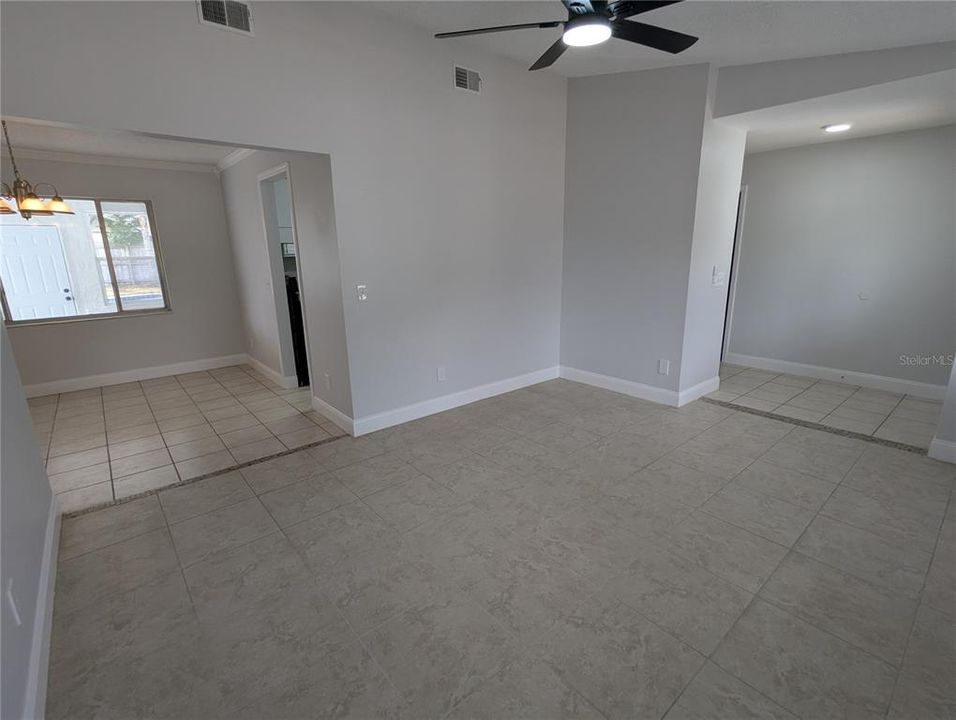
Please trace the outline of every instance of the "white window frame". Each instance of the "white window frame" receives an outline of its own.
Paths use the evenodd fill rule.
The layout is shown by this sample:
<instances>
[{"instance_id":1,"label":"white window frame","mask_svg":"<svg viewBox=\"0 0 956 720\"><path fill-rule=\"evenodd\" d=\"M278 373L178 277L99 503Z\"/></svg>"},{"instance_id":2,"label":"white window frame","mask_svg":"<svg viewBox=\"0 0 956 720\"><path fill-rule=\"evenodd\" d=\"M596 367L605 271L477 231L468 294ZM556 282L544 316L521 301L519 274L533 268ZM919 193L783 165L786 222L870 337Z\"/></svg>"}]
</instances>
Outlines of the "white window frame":
<instances>
[{"instance_id":1,"label":"white window frame","mask_svg":"<svg viewBox=\"0 0 956 720\"><path fill-rule=\"evenodd\" d=\"M78 322L126 317L132 317L172 312L158 229L151 201L142 199L81 197L71 195L65 200L80 200L93 202L95 206L117 309L111 312L47 318L37 318L13 321L2 280L0 280L0 303L2 307L4 324L10 327ZM102 207L102 203L140 203L145 205L164 304L162 307L128 310L123 309L114 267Z\"/></svg>"}]
</instances>

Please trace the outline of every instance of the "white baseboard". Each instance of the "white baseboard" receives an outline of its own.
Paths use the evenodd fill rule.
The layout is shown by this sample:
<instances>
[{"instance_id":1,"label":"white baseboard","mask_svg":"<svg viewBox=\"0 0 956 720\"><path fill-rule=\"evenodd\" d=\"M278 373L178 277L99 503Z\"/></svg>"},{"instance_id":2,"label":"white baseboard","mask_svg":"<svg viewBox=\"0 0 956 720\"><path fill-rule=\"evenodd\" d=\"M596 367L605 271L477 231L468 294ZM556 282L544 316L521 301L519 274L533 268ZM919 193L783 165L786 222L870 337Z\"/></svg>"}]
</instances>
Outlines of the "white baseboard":
<instances>
[{"instance_id":1,"label":"white baseboard","mask_svg":"<svg viewBox=\"0 0 956 720\"><path fill-rule=\"evenodd\" d=\"M490 397L513 391L559 377L559 370L556 366L482 385L458 392L445 395L354 420L353 435L358 436L465 405Z\"/></svg>"},{"instance_id":2,"label":"white baseboard","mask_svg":"<svg viewBox=\"0 0 956 720\"><path fill-rule=\"evenodd\" d=\"M47 524L36 611L23 717L29 719L44 718L47 687L49 659L52 629L56 573L60 530L60 515L56 497L52 496Z\"/></svg>"},{"instance_id":3,"label":"white baseboard","mask_svg":"<svg viewBox=\"0 0 956 720\"><path fill-rule=\"evenodd\" d=\"M260 373L284 388L289 389L298 387L298 380L297 376L284 376L274 370L257 359L251 356L247 356L247 362Z\"/></svg>"},{"instance_id":4,"label":"white baseboard","mask_svg":"<svg viewBox=\"0 0 956 720\"><path fill-rule=\"evenodd\" d=\"M714 392L719 389L720 378L716 376L699 383L678 393L678 407L683 406L707 394Z\"/></svg>"},{"instance_id":5,"label":"white baseboard","mask_svg":"<svg viewBox=\"0 0 956 720\"><path fill-rule=\"evenodd\" d=\"M929 399L940 400L944 398L946 386L833 368L805 364L728 352L725 357L725 362L759 369L820 379L835 382L842 382L892 392L906 394Z\"/></svg>"},{"instance_id":6,"label":"white baseboard","mask_svg":"<svg viewBox=\"0 0 956 720\"><path fill-rule=\"evenodd\" d=\"M930 445L928 452L929 457L945 462L956 464L956 442L934 438Z\"/></svg>"},{"instance_id":7,"label":"white baseboard","mask_svg":"<svg viewBox=\"0 0 956 720\"><path fill-rule=\"evenodd\" d=\"M604 375L566 366L560 366L560 377L573 381L598 387L634 397L674 407L680 406L680 397L677 391L670 390L610 376Z\"/></svg>"},{"instance_id":8,"label":"white baseboard","mask_svg":"<svg viewBox=\"0 0 956 720\"><path fill-rule=\"evenodd\" d=\"M26 397L33 397L88 389L108 385L145 380L172 375L215 369L228 366L245 364L250 359L244 354L233 355L130 370L54 381L24 386Z\"/></svg>"},{"instance_id":9,"label":"white baseboard","mask_svg":"<svg viewBox=\"0 0 956 720\"><path fill-rule=\"evenodd\" d=\"M354 423L353 419L319 398L312 396L311 401L313 409L320 414L327 418L340 428L350 435L354 435Z\"/></svg>"}]
</instances>

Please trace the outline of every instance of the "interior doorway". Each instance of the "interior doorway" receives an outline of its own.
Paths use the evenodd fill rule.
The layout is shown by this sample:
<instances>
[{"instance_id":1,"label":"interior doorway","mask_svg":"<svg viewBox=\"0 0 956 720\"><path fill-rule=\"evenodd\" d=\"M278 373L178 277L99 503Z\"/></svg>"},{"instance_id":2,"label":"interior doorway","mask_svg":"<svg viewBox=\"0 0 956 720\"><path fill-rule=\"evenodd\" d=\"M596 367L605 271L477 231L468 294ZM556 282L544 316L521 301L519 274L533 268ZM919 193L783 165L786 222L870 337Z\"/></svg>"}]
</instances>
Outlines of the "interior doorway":
<instances>
[{"instance_id":1,"label":"interior doorway","mask_svg":"<svg viewBox=\"0 0 956 720\"><path fill-rule=\"evenodd\" d=\"M296 230L289 169L286 164L259 177L266 239L272 270L280 338L280 354L285 375L295 374L299 388L310 385L310 376L305 325L301 299Z\"/></svg>"},{"instance_id":2,"label":"interior doorway","mask_svg":"<svg viewBox=\"0 0 956 720\"><path fill-rule=\"evenodd\" d=\"M720 357L723 363L729 348L729 343L732 321L740 255L740 242L743 229L747 192L747 186L742 186L738 196L738 203L730 267L728 281L728 290L726 302L721 352Z\"/></svg>"}]
</instances>

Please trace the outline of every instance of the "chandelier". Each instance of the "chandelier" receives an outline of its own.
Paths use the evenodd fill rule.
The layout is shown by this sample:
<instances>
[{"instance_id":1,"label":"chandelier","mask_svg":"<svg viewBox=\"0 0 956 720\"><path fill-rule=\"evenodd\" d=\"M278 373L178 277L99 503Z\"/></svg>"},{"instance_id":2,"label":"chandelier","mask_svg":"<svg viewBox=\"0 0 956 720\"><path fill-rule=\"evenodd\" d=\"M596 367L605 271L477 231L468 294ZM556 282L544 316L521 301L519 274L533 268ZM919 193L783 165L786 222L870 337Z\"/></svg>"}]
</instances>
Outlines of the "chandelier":
<instances>
[{"instance_id":1,"label":"chandelier","mask_svg":"<svg viewBox=\"0 0 956 720\"><path fill-rule=\"evenodd\" d=\"M3 133L15 178L12 185L2 181L2 197L0 197L0 215L9 215L19 213L23 218L28 220L34 216L49 216L55 214L74 214L73 210L59 194L55 186L49 183L40 183L32 184L21 177L15 159L8 133L6 121L2 120ZM36 191L41 186L47 186L53 189L53 195L48 199L42 198Z\"/></svg>"}]
</instances>

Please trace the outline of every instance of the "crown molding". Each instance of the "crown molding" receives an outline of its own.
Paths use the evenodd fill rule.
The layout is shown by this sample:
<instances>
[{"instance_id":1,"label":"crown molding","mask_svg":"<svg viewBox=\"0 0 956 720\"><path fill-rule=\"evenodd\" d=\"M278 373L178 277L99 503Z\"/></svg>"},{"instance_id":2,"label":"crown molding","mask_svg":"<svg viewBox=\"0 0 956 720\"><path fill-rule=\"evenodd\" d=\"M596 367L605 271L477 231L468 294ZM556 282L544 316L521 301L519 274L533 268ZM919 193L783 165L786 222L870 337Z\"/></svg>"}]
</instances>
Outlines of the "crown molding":
<instances>
[{"instance_id":1,"label":"crown molding","mask_svg":"<svg viewBox=\"0 0 956 720\"><path fill-rule=\"evenodd\" d=\"M244 148L240 148L230 153L216 164L216 171L220 172L236 164L256 152L254 149Z\"/></svg>"},{"instance_id":2,"label":"crown molding","mask_svg":"<svg viewBox=\"0 0 956 720\"><path fill-rule=\"evenodd\" d=\"M196 172L216 172L217 168L212 164L195 163L136 158L45 150L18 146L14 149L17 158L73 163L166 170ZM8 154L4 144L4 153Z\"/></svg>"}]
</instances>

